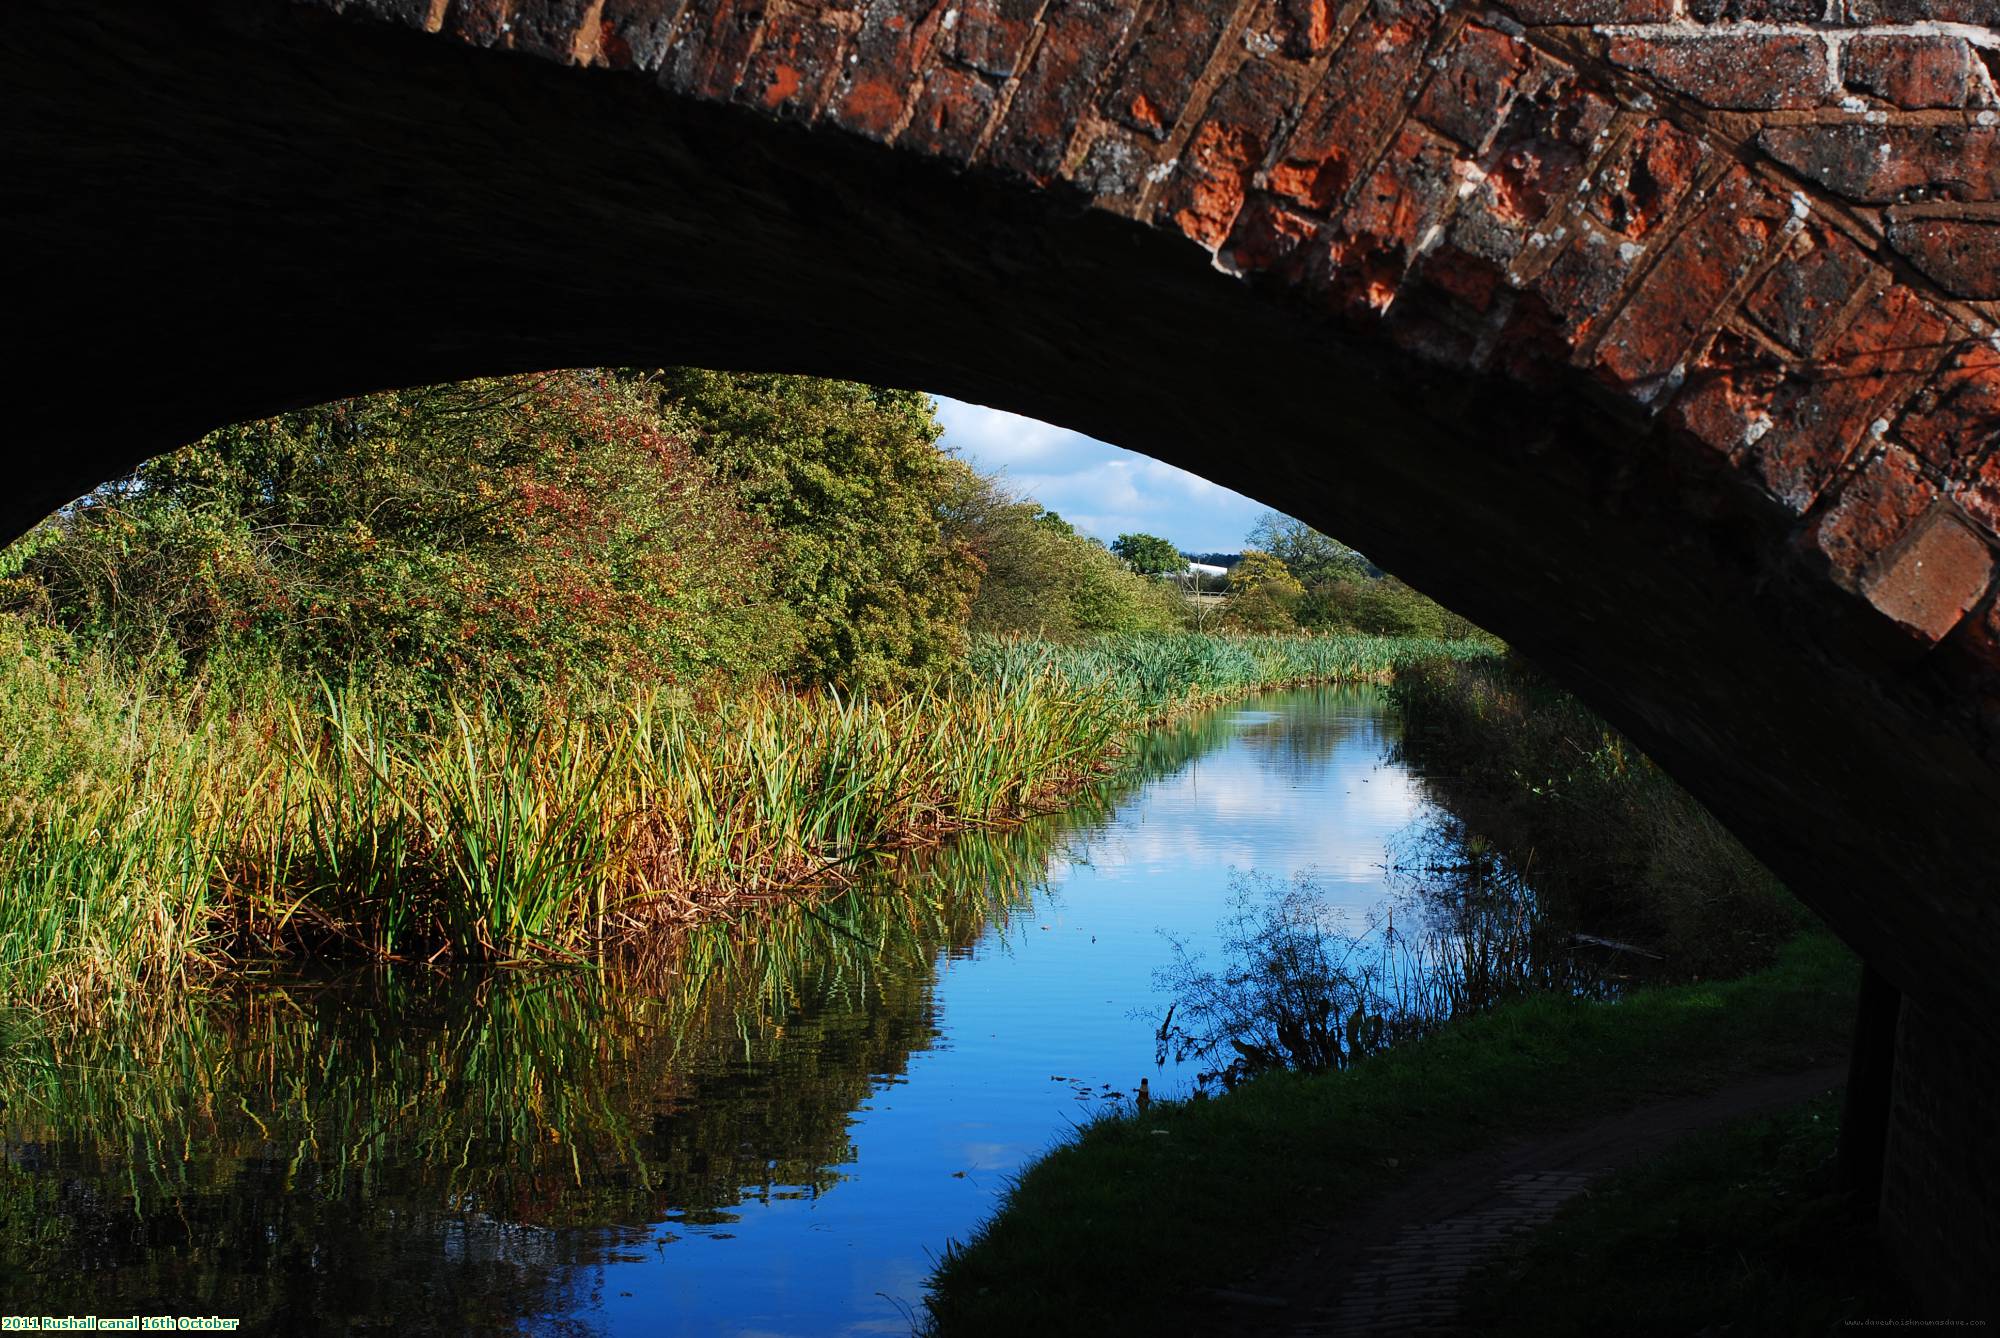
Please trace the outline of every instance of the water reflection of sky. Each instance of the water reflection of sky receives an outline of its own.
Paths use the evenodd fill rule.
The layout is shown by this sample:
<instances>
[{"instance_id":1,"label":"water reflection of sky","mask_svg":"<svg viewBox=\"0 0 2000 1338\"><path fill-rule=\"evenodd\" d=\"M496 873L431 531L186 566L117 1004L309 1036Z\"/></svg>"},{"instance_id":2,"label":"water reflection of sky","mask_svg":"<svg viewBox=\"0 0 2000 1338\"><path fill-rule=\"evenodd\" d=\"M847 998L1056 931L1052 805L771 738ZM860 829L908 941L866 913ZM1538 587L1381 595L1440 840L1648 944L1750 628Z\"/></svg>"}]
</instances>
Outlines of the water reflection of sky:
<instances>
[{"instance_id":1,"label":"water reflection of sky","mask_svg":"<svg viewBox=\"0 0 2000 1338\"><path fill-rule=\"evenodd\" d=\"M745 1201L720 1225L665 1224L615 1262L579 1270L567 1299L575 1319L613 1332L760 1335L907 1333L935 1252L950 1237L965 1238L992 1211L1011 1173L1146 1076L1163 1095L1186 1090L1192 1072L1153 1068L1154 971L1169 957L1166 934L1198 946L1211 942L1237 872L1283 878L1311 869L1342 904L1361 914L1383 899L1384 849L1423 808L1411 777L1386 760L1392 729L1377 689L1353 686L1258 699L1230 713L1227 741L1174 774L1144 785L1073 846L1078 862L1055 869L1046 892L985 934L971 952L941 958L933 994L939 1038L894 1078L881 1077L850 1121L851 1154L827 1192Z\"/></svg>"}]
</instances>

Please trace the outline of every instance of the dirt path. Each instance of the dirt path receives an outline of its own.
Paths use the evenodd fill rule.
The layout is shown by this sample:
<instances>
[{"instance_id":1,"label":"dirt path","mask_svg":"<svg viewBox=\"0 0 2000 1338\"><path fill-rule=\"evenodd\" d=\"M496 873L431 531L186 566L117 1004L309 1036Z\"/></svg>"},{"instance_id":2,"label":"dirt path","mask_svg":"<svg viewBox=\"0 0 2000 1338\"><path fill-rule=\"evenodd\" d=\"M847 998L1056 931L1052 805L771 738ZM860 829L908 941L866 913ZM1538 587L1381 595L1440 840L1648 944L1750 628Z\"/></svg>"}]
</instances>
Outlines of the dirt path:
<instances>
[{"instance_id":1,"label":"dirt path","mask_svg":"<svg viewBox=\"0 0 2000 1338\"><path fill-rule=\"evenodd\" d=\"M1731 1121L1801 1103L1844 1082L1843 1067L1751 1079L1705 1095L1647 1105L1567 1130L1506 1144L1429 1169L1348 1217L1311 1231L1295 1253L1233 1291L1212 1293L1213 1306L1200 1321L1205 1331L1220 1335L1286 1335L1290 1338L1450 1333L1460 1283L1514 1233L1546 1223L1563 1203L1606 1174L1654 1156L1685 1136Z\"/></svg>"}]
</instances>

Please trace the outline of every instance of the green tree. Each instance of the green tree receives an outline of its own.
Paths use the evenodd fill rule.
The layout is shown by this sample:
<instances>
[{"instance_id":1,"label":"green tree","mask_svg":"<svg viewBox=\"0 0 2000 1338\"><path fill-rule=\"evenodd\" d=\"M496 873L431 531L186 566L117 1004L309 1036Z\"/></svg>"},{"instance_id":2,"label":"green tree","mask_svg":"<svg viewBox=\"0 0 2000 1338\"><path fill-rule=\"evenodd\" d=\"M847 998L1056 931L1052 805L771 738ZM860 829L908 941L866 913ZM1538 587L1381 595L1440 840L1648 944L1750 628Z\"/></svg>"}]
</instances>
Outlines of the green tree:
<instances>
[{"instance_id":1,"label":"green tree","mask_svg":"<svg viewBox=\"0 0 2000 1338\"><path fill-rule=\"evenodd\" d=\"M952 534L980 561L980 580L970 607L969 626L975 632L1034 635L1061 640L1103 633L1167 631L1185 624L1185 605L1173 587L1135 574L1099 542L1076 533L1066 522L1031 500L1012 497L995 480L966 469L953 507Z\"/></svg>"},{"instance_id":2,"label":"green tree","mask_svg":"<svg viewBox=\"0 0 2000 1338\"><path fill-rule=\"evenodd\" d=\"M1129 564L1134 572L1149 576L1179 572L1185 569L1186 561L1172 543L1164 538L1144 533L1128 533L1119 535L1109 548L1112 553Z\"/></svg>"},{"instance_id":3,"label":"green tree","mask_svg":"<svg viewBox=\"0 0 2000 1338\"><path fill-rule=\"evenodd\" d=\"M368 682L391 694L425 694L463 679L530 690L544 684L631 678L687 679L766 672L796 639L790 615L772 599L763 566L773 539L686 450L676 424L650 397L600 372L562 372L384 393L232 427L156 459L55 516L20 546L12 597L127 661L175 671L257 665Z\"/></svg>"},{"instance_id":4,"label":"green tree","mask_svg":"<svg viewBox=\"0 0 2000 1338\"><path fill-rule=\"evenodd\" d=\"M1283 562L1270 553L1247 549L1230 573L1227 618L1230 624L1244 630L1265 632L1284 631L1296 627L1295 610L1306 592Z\"/></svg>"},{"instance_id":5,"label":"green tree","mask_svg":"<svg viewBox=\"0 0 2000 1338\"><path fill-rule=\"evenodd\" d=\"M1275 511L1265 511L1246 537L1250 550L1265 552L1279 559L1299 582L1308 588L1323 581L1364 577L1374 574L1371 564L1357 551L1299 521Z\"/></svg>"},{"instance_id":6,"label":"green tree","mask_svg":"<svg viewBox=\"0 0 2000 1338\"><path fill-rule=\"evenodd\" d=\"M978 576L976 558L946 535L946 512L963 485L959 466L934 446L941 432L927 395L796 376L735 374L682 368L657 372L645 379L690 429L690 445L732 487L746 509L775 533L773 589L799 620L800 642L789 668L796 677L864 688L895 682L953 663L963 652L966 614Z\"/></svg>"}]
</instances>

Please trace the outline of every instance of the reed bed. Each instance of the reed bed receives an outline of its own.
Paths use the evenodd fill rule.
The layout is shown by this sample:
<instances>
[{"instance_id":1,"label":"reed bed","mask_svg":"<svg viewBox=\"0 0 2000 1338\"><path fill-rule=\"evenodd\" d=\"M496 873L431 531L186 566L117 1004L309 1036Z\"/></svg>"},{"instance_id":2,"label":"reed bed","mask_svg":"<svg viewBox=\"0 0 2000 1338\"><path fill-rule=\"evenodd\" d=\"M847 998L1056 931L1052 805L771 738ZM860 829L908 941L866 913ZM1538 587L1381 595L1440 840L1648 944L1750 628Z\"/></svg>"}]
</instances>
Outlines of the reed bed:
<instances>
[{"instance_id":1,"label":"reed bed","mask_svg":"<svg viewBox=\"0 0 2000 1338\"><path fill-rule=\"evenodd\" d=\"M197 685L154 694L35 631L9 622L0 638L0 785L0 979L16 999L75 1007L179 983L226 962L269 956L341 956L396 961L574 961L669 926L698 922L808 890L843 886L869 858L974 825L1008 824L1057 806L1108 772L1130 731L1245 690L1311 681L1383 677L1408 656L1479 653L1478 647L1369 638L1122 638L1076 646L982 641L962 670L905 693L863 698L765 685L702 695L647 690L617 701L545 702L529 712L470 695L417 724L356 694L316 689L250 703L221 701Z\"/></svg>"}]
</instances>

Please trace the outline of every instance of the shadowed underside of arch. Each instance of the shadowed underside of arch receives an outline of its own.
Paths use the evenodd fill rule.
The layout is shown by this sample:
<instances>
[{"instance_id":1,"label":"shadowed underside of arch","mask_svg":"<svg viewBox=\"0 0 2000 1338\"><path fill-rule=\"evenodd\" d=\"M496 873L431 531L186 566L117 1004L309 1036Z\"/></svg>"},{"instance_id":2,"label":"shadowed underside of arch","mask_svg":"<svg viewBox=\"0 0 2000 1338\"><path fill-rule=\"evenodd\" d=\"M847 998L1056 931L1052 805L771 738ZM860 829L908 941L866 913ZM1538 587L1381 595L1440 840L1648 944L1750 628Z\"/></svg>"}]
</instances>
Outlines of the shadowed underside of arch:
<instances>
[{"instance_id":1,"label":"shadowed underside of arch","mask_svg":"<svg viewBox=\"0 0 2000 1338\"><path fill-rule=\"evenodd\" d=\"M11 536L91 485L222 423L384 386L551 366L679 362L824 373L930 389L1061 423L1195 470L1332 531L1522 646L1619 723L1707 802L1912 999L1903 1021L1933 1068L1901 1080L1890 1214L1915 1241L1929 1215L1972 1225L1928 1275L1941 1304L1986 1303L1975 1278L1996 1244L1978 1196L1997 1159L1978 1113L1993 1085L1937 1078L1993 1053L1999 948L2000 614L1994 599L2000 424L2000 134L1990 0L1527 0L1494 9L1387 0L15 0L0 23L10 419L0 532Z\"/></svg>"}]
</instances>

